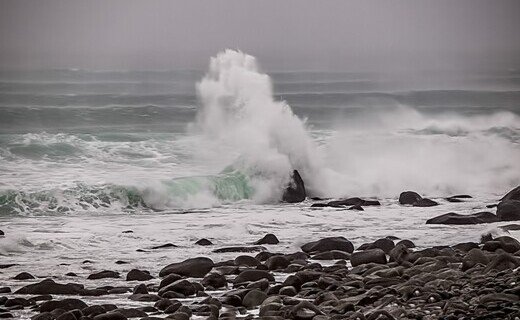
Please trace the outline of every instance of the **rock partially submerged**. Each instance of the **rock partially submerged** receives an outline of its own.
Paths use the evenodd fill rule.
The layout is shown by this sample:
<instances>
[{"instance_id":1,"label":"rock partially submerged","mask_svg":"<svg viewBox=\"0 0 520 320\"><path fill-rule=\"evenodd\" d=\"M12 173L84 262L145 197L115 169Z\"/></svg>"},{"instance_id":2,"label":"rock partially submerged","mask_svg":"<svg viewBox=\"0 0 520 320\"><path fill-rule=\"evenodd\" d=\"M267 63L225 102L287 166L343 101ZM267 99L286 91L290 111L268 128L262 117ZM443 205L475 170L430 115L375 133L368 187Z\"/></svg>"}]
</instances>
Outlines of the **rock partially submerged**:
<instances>
[{"instance_id":1,"label":"rock partially submerged","mask_svg":"<svg viewBox=\"0 0 520 320\"><path fill-rule=\"evenodd\" d=\"M439 204L437 202L427 198L424 198L417 193L418 192L410 191L405 191L400 194L399 199L399 203L403 205L411 205L415 207L426 207L435 206Z\"/></svg>"},{"instance_id":2,"label":"rock partially submerged","mask_svg":"<svg viewBox=\"0 0 520 320\"><path fill-rule=\"evenodd\" d=\"M516 221L520 220L520 200L506 200L502 201L498 204L496 214L500 221Z\"/></svg>"},{"instance_id":3,"label":"rock partially submerged","mask_svg":"<svg viewBox=\"0 0 520 320\"><path fill-rule=\"evenodd\" d=\"M291 177L291 181L285 190L282 197L282 201L290 203L295 203L304 201L306 197L306 192L303 179L301 177L298 171L294 170Z\"/></svg>"},{"instance_id":4,"label":"rock partially submerged","mask_svg":"<svg viewBox=\"0 0 520 320\"><path fill-rule=\"evenodd\" d=\"M505 196L500 199L500 201L512 200L516 200L520 201L520 186L517 186L517 187L508 192Z\"/></svg>"},{"instance_id":5,"label":"rock partially submerged","mask_svg":"<svg viewBox=\"0 0 520 320\"><path fill-rule=\"evenodd\" d=\"M316 241L305 244L301 247L302 251L307 253L318 252L324 252L334 250L344 251L345 252L352 253L354 250L353 244L350 241L343 237L329 237Z\"/></svg>"},{"instance_id":6,"label":"rock partially submerged","mask_svg":"<svg viewBox=\"0 0 520 320\"><path fill-rule=\"evenodd\" d=\"M54 282L54 280L50 279L46 279L38 283L25 286L17 290L14 294L27 294L31 295L52 294L72 295L81 293L83 289L83 286L78 284L62 284Z\"/></svg>"},{"instance_id":7,"label":"rock partially submerged","mask_svg":"<svg viewBox=\"0 0 520 320\"><path fill-rule=\"evenodd\" d=\"M459 225L465 225L474 224L489 223L498 222L499 218L494 214L490 212L480 212L472 214L466 215L459 214L451 212L427 220L425 224L436 224Z\"/></svg>"}]
</instances>

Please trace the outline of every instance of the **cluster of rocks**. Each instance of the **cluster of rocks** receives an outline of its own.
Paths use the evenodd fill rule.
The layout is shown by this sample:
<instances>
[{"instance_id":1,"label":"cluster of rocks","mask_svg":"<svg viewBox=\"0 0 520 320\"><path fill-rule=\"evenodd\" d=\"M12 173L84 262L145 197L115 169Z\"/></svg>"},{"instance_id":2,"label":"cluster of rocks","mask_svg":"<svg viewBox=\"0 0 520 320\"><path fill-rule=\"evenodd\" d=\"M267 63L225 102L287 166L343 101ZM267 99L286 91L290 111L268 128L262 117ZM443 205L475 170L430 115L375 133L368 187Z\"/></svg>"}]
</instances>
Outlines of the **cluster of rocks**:
<instances>
[{"instance_id":1,"label":"cluster of rocks","mask_svg":"<svg viewBox=\"0 0 520 320\"><path fill-rule=\"evenodd\" d=\"M216 263L208 257L197 257L167 265L158 272L159 279L147 271L132 269L126 274L126 280L142 282L132 287L104 287L89 289L78 283L60 284L49 278L20 288L12 294L9 287L0 287L0 292L9 295L0 298L0 317L9 317L14 310L28 308L34 310L33 320L115 320L133 318L148 320L164 318L171 319L188 319L195 317L206 319L297 319L301 320L350 319L513 319L520 316L520 242L508 236L494 238L486 235L479 244L471 242L417 250L412 241L389 237L363 244L354 251L354 245L345 237L330 237L304 244L298 252L285 254L262 251L255 255L239 255L234 259ZM144 304L138 308L120 308L112 304L88 304L80 297L110 295L125 295L130 299ZM87 279L117 278L122 276L115 271L101 271L90 275ZM279 243L273 234L259 239L258 243ZM33 279L29 272L16 276L21 279ZM71 296L65 299L57 299L52 295Z\"/></svg>"}]
</instances>

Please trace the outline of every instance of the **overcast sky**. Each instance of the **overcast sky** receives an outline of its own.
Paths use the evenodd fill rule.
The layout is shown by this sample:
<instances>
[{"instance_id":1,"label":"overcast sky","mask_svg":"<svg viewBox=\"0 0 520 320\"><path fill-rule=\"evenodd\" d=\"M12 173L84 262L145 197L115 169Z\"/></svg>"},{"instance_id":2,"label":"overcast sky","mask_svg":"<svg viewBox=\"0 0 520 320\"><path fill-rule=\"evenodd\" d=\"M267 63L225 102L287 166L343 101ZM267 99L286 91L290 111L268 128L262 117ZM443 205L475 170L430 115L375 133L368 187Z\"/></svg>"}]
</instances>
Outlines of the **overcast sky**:
<instances>
[{"instance_id":1,"label":"overcast sky","mask_svg":"<svg viewBox=\"0 0 520 320\"><path fill-rule=\"evenodd\" d=\"M225 48L237 48L258 57L262 66L268 69L378 70L387 68L420 69L466 68L475 69L500 68L520 68L520 1L491 0L375 1L252 1L238 0L234 1L110 0L0 0L0 68L75 68L102 69L144 69L205 68L210 56Z\"/></svg>"}]
</instances>

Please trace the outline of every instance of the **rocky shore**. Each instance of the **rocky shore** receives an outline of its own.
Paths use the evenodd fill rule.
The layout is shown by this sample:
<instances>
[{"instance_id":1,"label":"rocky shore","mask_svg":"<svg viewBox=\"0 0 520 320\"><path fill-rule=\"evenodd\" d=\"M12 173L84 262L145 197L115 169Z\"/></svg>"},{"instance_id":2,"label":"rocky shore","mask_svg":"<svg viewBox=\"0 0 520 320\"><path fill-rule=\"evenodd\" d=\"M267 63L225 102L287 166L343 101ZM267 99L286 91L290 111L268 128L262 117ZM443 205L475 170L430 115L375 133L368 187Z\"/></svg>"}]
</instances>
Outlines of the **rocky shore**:
<instances>
[{"instance_id":1,"label":"rocky shore","mask_svg":"<svg viewBox=\"0 0 520 320\"><path fill-rule=\"evenodd\" d=\"M520 244L514 237L485 234L479 242L451 243L446 239L446 245L418 249L412 241L390 236L356 246L345 237L325 237L299 246L300 250L290 253L277 253L278 238L273 234L268 234L253 243L230 247L217 246L207 239L200 239L192 246L208 246L216 256L222 253L234 253L235 259L218 261L205 257L195 257L181 261L171 258L171 263L152 270L139 270L128 265L125 273L109 270L98 270L83 278L72 273L66 275L73 282L37 278L21 265L2 264L1 269L14 268L20 271L13 279L24 285L0 285L0 318L18 318L22 316L36 320L179 319L347 319L520 319ZM465 215L461 218L455 213L449 213L426 223L487 223L489 218L495 221L512 221L517 213L517 204L520 200L520 188L516 188L503 197L497 207L497 213ZM377 201L351 198L316 203L312 206L318 208L328 206L351 208L362 211L363 206L378 205ZM432 201L412 192L401 193L400 204L420 207L432 205ZM120 301L125 300L133 303L122 305L104 302L103 298ZM453 201L464 201L465 195L449 197ZM503 229L519 229L520 225L510 224ZM104 279L108 284L101 286L92 285ZM118 265L125 266L125 261L117 261Z\"/></svg>"}]
</instances>

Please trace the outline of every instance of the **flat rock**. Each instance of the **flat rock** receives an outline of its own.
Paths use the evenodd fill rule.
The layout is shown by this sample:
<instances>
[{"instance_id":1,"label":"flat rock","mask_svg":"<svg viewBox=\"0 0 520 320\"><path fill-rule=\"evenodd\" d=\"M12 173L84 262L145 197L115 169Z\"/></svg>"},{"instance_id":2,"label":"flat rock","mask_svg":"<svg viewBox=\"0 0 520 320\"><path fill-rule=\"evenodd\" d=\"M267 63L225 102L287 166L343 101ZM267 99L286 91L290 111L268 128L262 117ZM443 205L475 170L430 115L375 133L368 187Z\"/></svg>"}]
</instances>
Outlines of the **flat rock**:
<instances>
[{"instance_id":1,"label":"flat rock","mask_svg":"<svg viewBox=\"0 0 520 320\"><path fill-rule=\"evenodd\" d=\"M464 215L459 214L451 212L427 220L425 224L436 224L459 225L465 225L474 224L489 223L498 222L499 218L491 212L479 212L474 214Z\"/></svg>"},{"instance_id":2,"label":"flat rock","mask_svg":"<svg viewBox=\"0 0 520 320\"><path fill-rule=\"evenodd\" d=\"M81 309L89 307L86 303L81 300L77 299L64 299L62 300L55 300L47 301L42 303L39 308L40 312L50 312L56 309L62 309L68 311L76 309Z\"/></svg>"},{"instance_id":3,"label":"flat rock","mask_svg":"<svg viewBox=\"0 0 520 320\"><path fill-rule=\"evenodd\" d=\"M117 272L109 270L105 270L103 271L89 275L87 279L92 280L107 278L119 278L120 276L121 275Z\"/></svg>"},{"instance_id":4,"label":"flat rock","mask_svg":"<svg viewBox=\"0 0 520 320\"><path fill-rule=\"evenodd\" d=\"M306 192L303 180L297 170L293 170L293 172L291 176L291 180L289 184L286 188L282 196L282 201L290 203L295 203L304 201L306 197Z\"/></svg>"},{"instance_id":5,"label":"flat rock","mask_svg":"<svg viewBox=\"0 0 520 320\"><path fill-rule=\"evenodd\" d=\"M364 264L371 263L382 264L386 264L387 262L386 256L384 251L380 249L369 249L369 250L357 252L353 253L350 260L353 267Z\"/></svg>"},{"instance_id":6,"label":"flat rock","mask_svg":"<svg viewBox=\"0 0 520 320\"><path fill-rule=\"evenodd\" d=\"M233 280L233 283L239 283L255 281L262 279L266 279L270 281L274 281L274 278L272 274L267 271L263 270L251 269L247 269L243 271Z\"/></svg>"},{"instance_id":7,"label":"flat rock","mask_svg":"<svg viewBox=\"0 0 520 320\"><path fill-rule=\"evenodd\" d=\"M423 198L413 203L412 206L417 207L427 207L436 206L440 204L435 201L427 198Z\"/></svg>"},{"instance_id":8,"label":"flat rock","mask_svg":"<svg viewBox=\"0 0 520 320\"><path fill-rule=\"evenodd\" d=\"M212 251L215 253L226 253L237 252L241 252L245 253L250 252L267 251L267 248L266 248L262 246L232 246L234 247L229 247L219 248L215 250Z\"/></svg>"}]
</instances>

